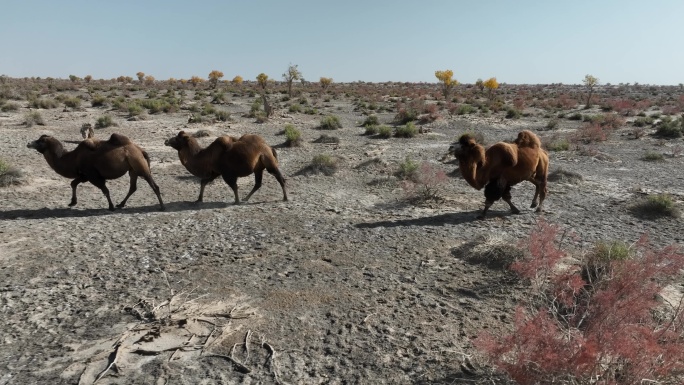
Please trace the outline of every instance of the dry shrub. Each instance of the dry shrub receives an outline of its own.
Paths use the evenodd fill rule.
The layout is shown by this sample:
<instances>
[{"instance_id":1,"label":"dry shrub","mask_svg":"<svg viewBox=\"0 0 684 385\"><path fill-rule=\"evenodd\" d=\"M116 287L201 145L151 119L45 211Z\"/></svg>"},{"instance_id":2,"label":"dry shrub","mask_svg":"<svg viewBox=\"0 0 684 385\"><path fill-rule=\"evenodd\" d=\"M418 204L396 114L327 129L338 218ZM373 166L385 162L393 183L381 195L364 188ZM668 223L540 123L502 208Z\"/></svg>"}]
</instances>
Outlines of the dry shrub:
<instances>
[{"instance_id":1,"label":"dry shrub","mask_svg":"<svg viewBox=\"0 0 684 385\"><path fill-rule=\"evenodd\" d=\"M512 263L523 257L524 251L518 247L517 242L508 238L498 235L487 234L482 235L471 241L467 242L452 250L453 255L470 263L474 264L483 265L493 269L502 270L509 268Z\"/></svg>"},{"instance_id":2,"label":"dry shrub","mask_svg":"<svg viewBox=\"0 0 684 385\"><path fill-rule=\"evenodd\" d=\"M511 331L498 336L484 331L474 342L497 369L507 374L520 385L547 384L642 384L644 378L656 383L682 383L684 368L684 341L681 336L684 325L684 297L680 296L674 303L662 300L660 295L666 287L681 280L681 271L684 267L684 255L678 247L652 248L644 236L632 249L616 242L598 246L573 266L559 264L567 256L562 247L563 234L559 226L540 221L524 244L526 250L525 257L510 265L512 270L531 283L532 295L524 300L516 310Z\"/></svg>"}]
</instances>

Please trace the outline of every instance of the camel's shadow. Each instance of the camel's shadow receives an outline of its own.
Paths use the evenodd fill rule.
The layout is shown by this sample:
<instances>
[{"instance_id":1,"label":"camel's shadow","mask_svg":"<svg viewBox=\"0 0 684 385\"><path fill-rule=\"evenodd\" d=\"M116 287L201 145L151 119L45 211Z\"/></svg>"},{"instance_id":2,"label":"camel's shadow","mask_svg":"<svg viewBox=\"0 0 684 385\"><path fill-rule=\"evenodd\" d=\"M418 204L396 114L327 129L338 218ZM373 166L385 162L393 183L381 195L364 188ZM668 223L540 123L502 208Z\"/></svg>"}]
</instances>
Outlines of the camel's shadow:
<instances>
[{"instance_id":1,"label":"camel's shadow","mask_svg":"<svg viewBox=\"0 0 684 385\"><path fill-rule=\"evenodd\" d=\"M128 215L132 214L149 213L155 212L160 213L190 211L225 208L232 206L232 202L228 203L224 202L207 202L199 203L183 201L173 202L165 203L165 210L161 211L158 204L143 206L128 206L124 208L110 211L105 207L84 209L72 208L67 207L63 208L18 209L14 210L0 211L0 220L31 219L66 218L73 218L92 217L109 215L124 214Z\"/></svg>"},{"instance_id":2,"label":"camel's shadow","mask_svg":"<svg viewBox=\"0 0 684 385\"><path fill-rule=\"evenodd\" d=\"M394 227L425 226L436 226L455 225L477 221L477 217L480 211L469 211L465 212L448 213L431 216L415 218L369 222L359 223L354 226L360 228Z\"/></svg>"}]
</instances>

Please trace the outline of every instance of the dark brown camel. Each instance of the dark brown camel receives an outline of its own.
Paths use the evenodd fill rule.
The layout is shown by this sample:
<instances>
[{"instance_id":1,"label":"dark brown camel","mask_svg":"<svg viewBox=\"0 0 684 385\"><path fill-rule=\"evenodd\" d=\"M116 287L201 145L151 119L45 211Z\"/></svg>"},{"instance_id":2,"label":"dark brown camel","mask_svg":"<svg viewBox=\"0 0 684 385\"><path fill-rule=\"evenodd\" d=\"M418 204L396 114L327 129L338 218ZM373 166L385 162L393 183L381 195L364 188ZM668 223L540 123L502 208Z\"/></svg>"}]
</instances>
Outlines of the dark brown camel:
<instances>
[{"instance_id":1,"label":"dark brown camel","mask_svg":"<svg viewBox=\"0 0 684 385\"><path fill-rule=\"evenodd\" d=\"M464 178L471 186L479 190L485 187L485 206L482 213L479 217L484 218L490 206L497 200L502 198L509 206L513 214L521 212L512 204L510 191L512 186L523 181L529 181L535 185L535 193L531 207L537 207L537 212L542 212L542 204L547 194L547 180L549 160L548 155L541 147L541 142L535 134L527 130L519 132L517 139L512 143L499 142L486 149L475 141L473 137L467 134L461 136L458 142L453 144L450 148L459 161L459 167Z\"/></svg>"},{"instance_id":2,"label":"dark brown camel","mask_svg":"<svg viewBox=\"0 0 684 385\"><path fill-rule=\"evenodd\" d=\"M77 205L76 187L83 182L90 182L103 192L108 201L110 210L115 210L106 184L106 180L116 179L128 172L130 177L130 187L127 195L116 207L123 208L132 194L136 191L138 177L144 178L152 188L158 199L162 210L165 208L161 197L159 188L153 179L150 170L150 162L149 155L125 136L115 133L106 141L91 139L83 140L73 151L66 151L60 141L50 135L43 135L37 140L27 144L27 148L33 148L43 154L50 167L63 177L74 179L71 183L72 191L72 199L69 206Z\"/></svg>"},{"instance_id":3,"label":"dark brown camel","mask_svg":"<svg viewBox=\"0 0 684 385\"><path fill-rule=\"evenodd\" d=\"M255 186L243 201L248 201L251 196L261 187L264 169L273 175L278 181L282 188L284 201L288 201L285 185L285 181L278 167L276 151L272 148L258 135L244 135L238 139L230 136L222 136L218 138L206 148L202 149L196 139L181 130L176 136L165 141L165 145L169 146L177 150L181 162L189 172L201 179L200 193L197 202L202 202L205 186L220 175L234 192L235 204L240 204L237 182L238 177L243 177L255 174Z\"/></svg>"}]
</instances>

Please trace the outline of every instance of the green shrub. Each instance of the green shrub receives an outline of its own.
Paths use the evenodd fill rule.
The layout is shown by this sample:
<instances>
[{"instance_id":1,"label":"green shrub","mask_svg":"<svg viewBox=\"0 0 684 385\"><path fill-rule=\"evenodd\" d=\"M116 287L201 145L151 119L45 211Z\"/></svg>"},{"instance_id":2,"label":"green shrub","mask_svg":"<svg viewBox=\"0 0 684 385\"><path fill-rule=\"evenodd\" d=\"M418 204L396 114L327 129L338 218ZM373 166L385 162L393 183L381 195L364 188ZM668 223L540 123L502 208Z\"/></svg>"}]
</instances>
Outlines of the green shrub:
<instances>
[{"instance_id":1,"label":"green shrub","mask_svg":"<svg viewBox=\"0 0 684 385\"><path fill-rule=\"evenodd\" d=\"M550 151L565 151L569 150L570 146L570 144L567 138L561 138L563 139L559 139L555 140L548 144L547 149Z\"/></svg>"},{"instance_id":2,"label":"green shrub","mask_svg":"<svg viewBox=\"0 0 684 385\"><path fill-rule=\"evenodd\" d=\"M46 109L57 108L59 104L57 100L53 99L41 98L34 98L29 101L29 106L32 108L42 109Z\"/></svg>"},{"instance_id":3,"label":"green shrub","mask_svg":"<svg viewBox=\"0 0 684 385\"><path fill-rule=\"evenodd\" d=\"M375 135L379 133L379 126L377 125L368 125L370 126L365 126L364 136L365 135Z\"/></svg>"},{"instance_id":4,"label":"green shrub","mask_svg":"<svg viewBox=\"0 0 684 385\"><path fill-rule=\"evenodd\" d=\"M99 94L95 94L92 98L91 102L91 106L94 107L98 107L105 106L107 103L107 97Z\"/></svg>"},{"instance_id":5,"label":"green shrub","mask_svg":"<svg viewBox=\"0 0 684 385\"><path fill-rule=\"evenodd\" d=\"M331 136L330 136L326 134L323 134L313 142L316 143L335 144L336 144L340 142L340 141L339 137Z\"/></svg>"},{"instance_id":6,"label":"green shrub","mask_svg":"<svg viewBox=\"0 0 684 385\"><path fill-rule=\"evenodd\" d=\"M112 117L109 115L104 115L96 119L95 128L106 128L112 126L116 126L116 125L113 121Z\"/></svg>"},{"instance_id":7,"label":"green shrub","mask_svg":"<svg viewBox=\"0 0 684 385\"><path fill-rule=\"evenodd\" d=\"M567 118L570 120L576 120L578 121L583 119L583 118L582 114L578 113L574 113Z\"/></svg>"},{"instance_id":8,"label":"green shrub","mask_svg":"<svg viewBox=\"0 0 684 385\"><path fill-rule=\"evenodd\" d=\"M7 187L13 185L18 185L23 183L23 179L24 173L20 170L11 165L4 161L5 160L0 159L0 187Z\"/></svg>"},{"instance_id":9,"label":"green shrub","mask_svg":"<svg viewBox=\"0 0 684 385\"><path fill-rule=\"evenodd\" d=\"M409 157L407 156L404 161L399 164L399 168L395 174L399 179L404 180L410 180L414 179L419 166L418 162L414 161Z\"/></svg>"},{"instance_id":10,"label":"green shrub","mask_svg":"<svg viewBox=\"0 0 684 385\"><path fill-rule=\"evenodd\" d=\"M129 103L128 103L126 108L128 113L130 117L138 116L142 114L143 112L143 107L139 104L135 102L131 102Z\"/></svg>"},{"instance_id":11,"label":"green shrub","mask_svg":"<svg viewBox=\"0 0 684 385\"><path fill-rule=\"evenodd\" d=\"M27 127L31 127L35 124L36 125L45 125L44 119L40 113L40 112L36 111L32 111L27 113L24 115L24 123Z\"/></svg>"},{"instance_id":12,"label":"green shrub","mask_svg":"<svg viewBox=\"0 0 684 385\"><path fill-rule=\"evenodd\" d=\"M548 129L553 130L551 129L556 129L559 123L559 120L556 118L551 118L547 123L545 127Z\"/></svg>"},{"instance_id":13,"label":"green shrub","mask_svg":"<svg viewBox=\"0 0 684 385\"><path fill-rule=\"evenodd\" d=\"M286 138L286 145L291 147L300 146L301 144L301 132L292 125L291 124L287 124L284 129L284 134Z\"/></svg>"},{"instance_id":14,"label":"green shrub","mask_svg":"<svg viewBox=\"0 0 684 385\"><path fill-rule=\"evenodd\" d=\"M508 109L507 107L507 112L505 116L508 119L518 119L522 116L522 112L520 110L510 107Z\"/></svg>"},{"instance_id":15,"label":"green shrub","mask_svg":"<svg viewBox=\"0 0 684 385\"><path fill-rule=\"evenodd\" d=\"M288 109L290 113L300 113L302 109L300 104L291 104Z\"/></svg>"},{"instance_id":16,"label":"green shrub","mask_svg":"<svg viewBox=\"0 0 684 385\"><path fill-rule=\"evenodd\" d=\"M309 171L315 173L322 173L327 176L331 176L337 171L338 165L336 159L326 154L321 154L314 156L308 168Z\"/></svg>"},{"instance_id":17,"label":"green shrub","mask_svg":"<svg viewBox=\"0 0 684 385\"><path fill-rule=\"evenodd\" d=\"M641 160L648 161L663 161L664 157L662 153L654 151L646 151L646 153L642 156Z\"/></svg>"},{"instance_id":18,"label":"green shrub","mask_svg":"<svg viewBox=\"0 0 684 385\"><path fill-rule=\"evenodd\" d=\"M362 124L362 127L374 126L378 126L380 124L379 121L378 117L375 115L371 115L367 117Z\"/></svg>"},{"instance_id":19,"label":"green shrub","mask_svg":"<svg viewBox=\"0 0 684 385\"><path fill-rule=\"evenodd\" d=\"M217 110L215 113L216 120L218 121L227 122L231 120L231 115L228 111L222 110Z\"/></svg>"},{"instance_id":20,"label":"green shrub","mask_svg":"<svg viewBox=\"0 0 684 385\"><path fill-rule=\"evenodd\" d=\"M676 206L674 201L670 195L666 194L657 194L655 195L650 195L646 198L632 205L630 208L631 213L636 216L646 219L653 219L663 217L680 217L680 212Z\"/></svg>"},{"instance_id":21,"label":"green shrub","mask_svg":"<svg viewBox=\"0 0 684 385\"><path fill-rule=\"evenodd\" d=\"M648 126L653 124L653 118L643 116L645 117L638 117L634 120L632 124L636 127L643 127Z\"/></svg>"},{"instance_id":22,"label":"green shrub","mask_svg":"<svg viewBox=\"0 0 684 385\"><path fill-rule=\"evenodd\" d=\"M1 111L4 112L17 111L20 107L18 103L12 102L7 102L3 104L2 104L0 108Z\"/></svg>"},{"instance_id":23,"label":"green shrub","mask_svg":"<svg viewBox=\"0 0 684 385\"><path fill-rule=\"evenodd\" d=\"M196 112L192 114L191 115L188 119L188 123L191 124L196 123L200 123L204 122L204 117L199 113Z\"/></svg>"},{"instance_id":24,"label":"green shrub","mask_svg":"<svg viewBox=\"0 0 684 385\"><path fill-rule=\"evenodd\" d=\"M318 113L316 109L312 107L308 107L304 112L306 114L310 115L314 115Z\"/></svg>"},{"instance_id":25,"label":"green shrub","mask_svg":"<svg viewBox=\"0 0 684 385\"><path fill-rule=\"evenodd\" d=\"M682 125L683 119L676 120L669 117L664 117L658 124L656 127L656 135L661 137L668 138L677 138L682 137Z\"/></svg>"},{"instance_id":26,"label":"green shrub","mask_svg":"<svg viewBox=\"0 0 684 385\"><path fill-rule=\"evenodd\" d=\"M321 119L320 125L319 127L320 129L331 130L342 128L342 125L338 117L334 115L330 115Z\"/></svg>"},{"instance_id":27,"label":"green shrub","mask_svg":"<svg viewBox=\"0 0 684 385\"><path fill-rule=\"evenodd\" d=\"M414 137L418 134L418 130L414 123L409 121L406 125L397 127L394 133L395 137L410 138Z\"/></svg>"},{"instance_id":28,"label":"green shrub","mask_svg":"<svg viewBox=\"0 0 684 385\"><path fill-rule=\"evenodd\" d=\"M390 138L392 135L393 130L392 129L390 126L385 125L381 125L378 129L378 137L383 138Z\"/></svg>"},{"instance_id":29,"label":"green shrub","mask_svg":"<svg viewBox=\"0 0 684 385\"><path fill-rule=\"evenodd\" d=\"M81 99L76 97L72 97L65 99L63 102L65 106L71 108L75 109L80 107L81 103Z\"/></svg>"},{"instance_id":30,"label":"green shrub","mask_svg":"<svg viewBox=\"0 0 684 385\"><path fill-rule=\"evenodd\" d=\"M471 114L475 113L477 109L473 106L469 104L462 104L457 108L456 113L458 115L462 115Z\"/></svg>"}]
</instances>

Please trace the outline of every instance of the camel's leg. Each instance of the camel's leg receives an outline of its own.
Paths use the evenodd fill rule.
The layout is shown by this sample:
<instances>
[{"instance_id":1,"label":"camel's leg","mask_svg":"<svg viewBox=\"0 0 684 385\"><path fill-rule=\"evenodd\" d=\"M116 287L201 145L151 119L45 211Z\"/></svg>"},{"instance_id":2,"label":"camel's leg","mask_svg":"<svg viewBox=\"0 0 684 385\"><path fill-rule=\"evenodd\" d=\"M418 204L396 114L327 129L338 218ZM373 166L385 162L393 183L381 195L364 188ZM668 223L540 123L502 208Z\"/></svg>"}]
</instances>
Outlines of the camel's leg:
<instances>
[{"instance_id":1,"label":"camel's leg","mask_svg":"<svg viewBox=\"0 0 684 385\"><path fill-rule=\"evenodd\" d=\"M485 205L482 212L477 218L480 219L484 219L488 210L495 201L490 200L486 200L485 203Z\"/></svg>"},{"instance_id":2,"label":"camel's leg","mask_svg":"<svg viewBox=\"0 0 684 385\"><path fill-rule=\"evenodd\" d=\"M68 206L71 207L75 206L77 203L77 198L76 191L78 184L82 183L87 181L87 179L83 177L79 176L71 182L72 192L72 197L71 201Z\"/></svg>"},{"instance_id":3,"label":"camel's leg","mask_svg":"<svg viewBox=\"0 0 684 385\"><path fill-rule=\"evenodd\" d=\"M503 193L502 198L509 206L513 214L518 214L521 212L520 211L512 202L511 189L511 185L507 185Z\"/></svg>"},{"instance_id":4,"label":"camel's leg","mask_svg":"<svg viewBox=\"0 0 684 385\"><path fill-rule=\"evenodd\" d=\"M285 184L285 180L282 174L279 169L279 168L276 167L272 169L267 169L267 171L275 177L279 183L281 187L283 194L283 201L288 201L288 199Z\"/></svg>"},{"instance_id":5,"label":"camel's leg","mask_svg":"<svg viewBox=\"0 0 684 385\"><path fill-rule=\"evenodd\" d=\"M116 209L115 208L111 199L109 191L107 187L106 186L106 180L100 176L99 175L95 177L91 177L87 180L91 183L97 187L102 191L106 198L108 202L110 211L114 211Z\"/></svg>"},{"instance_id":6,"label":"camel's leg","mask_svg":"<svg viewBox=\"0 0 684 385\"><path fill-rule=\"evenodd\" d=\"M254 173L255 179L255 183L253 188L250 192L243 200L244 202L248 201L253 194L260 188L262 184L263 174L263 169L255 169Z\"/></svg>"},{"instance_id":7,"label":"camel's leg","mask_svg":"<svg viewBox=\"0 0 684 385\"><path fill-rule=\"evenodd\" d=\"M214 177L206 178L202 178L200 182L200 190L198 200L197 198L196 203L200 203L203 202L203 196L205 188L206 185L214 180L217 176L212 176Z\"/></svg>"},{"instance_id":8,"label":"camel's leg","mask_svg":"<svg viewBox=\"0 0 684 385\"><path fill-rule=\"evenodd\" d=\"M237 176L232 175L224 173L222 176L224 180L234 192L234 199L235 197L234 203L236 204L240 204L239 195L238 196Z\"/></svg>"},{"instance_id":9,"label":"camel's leg","mask_svg":"<svg viewBox=\"0 0 684 385\"><path fill-rule=\"evenodd\" d=\"M540 195L541 187L541 185L536 181L532 181L532 182L535 186L535 192L530 208L534 208L538 206L538 199Z\"/></svg>"},{"instance_id":10,"label":"camel's leg","mask_svg":"<svg viewBox=\"0 0 684 385\"><path fill-rule=\"evenodd\" d=\"M536 210L534 211L538 212L542 212L542 205L545 199L548 192L546 184L546 180L545 180L540 183L539 192L539 204Z\"/></svg>"},{"instance_id":11,"label":"camel's leg","mask_svg":"<svg viewBox=\"0 0 684 385\"><path fill-rule=\"evenodd\" d=\"M129 190L126 196L116 207L119 208L123 208L130 197L137 189L137 182L138 176L135 172L131 171L129 171L130 182L129 186Z\"/></svg>"},{"instance_id":12,"label":"camel's leg","mask_svg":"<svg viewBox=\"0 0 684 385\"><path fill-rule=\"evenodd\" d=\"M160 210L164 211L165 210L165 206L162 199L159 186L155 183L150 173L142 176L150 186L154 192L158 199L160 206Z\"/></svg>"}]
</instances>

